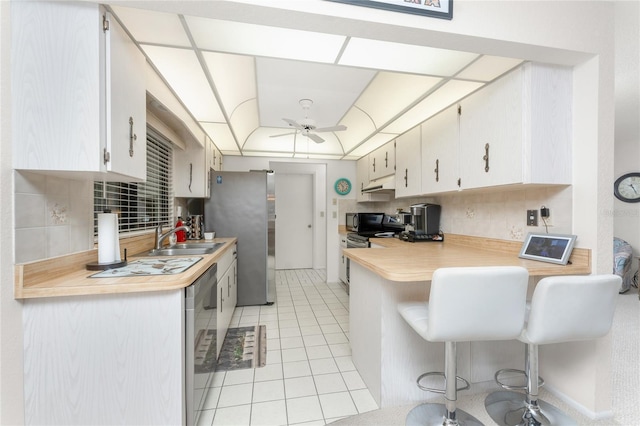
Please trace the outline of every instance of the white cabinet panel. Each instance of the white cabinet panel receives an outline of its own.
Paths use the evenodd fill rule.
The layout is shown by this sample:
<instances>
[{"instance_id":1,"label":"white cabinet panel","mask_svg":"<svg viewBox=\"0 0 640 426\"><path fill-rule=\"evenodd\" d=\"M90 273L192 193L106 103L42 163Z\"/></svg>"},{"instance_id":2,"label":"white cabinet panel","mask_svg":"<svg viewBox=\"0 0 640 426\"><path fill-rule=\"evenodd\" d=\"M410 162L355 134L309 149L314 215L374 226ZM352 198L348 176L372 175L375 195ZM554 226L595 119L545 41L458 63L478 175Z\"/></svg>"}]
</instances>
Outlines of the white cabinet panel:
<instances>
[{"instance_id":1,"label":"white cabinet panel","mask_svg":"<svg viewBox=\"0 0 640 426\"><path fill-rule=\"evenodd\" d=\"M233 247L229 248L220 259L217 264L217 355L219 355L233 315L237 302L237 245L234 244Z\"/></svg>"},{"instance_id":2,"label":"white cabinet panel","mask_svg":"<svg viewBox=\"0 0 640 426\"><path fill-rule=\"evenodd\" d=\"M12 91L14 167L18 169L42 171L86 178L127 181L146 179L146 117L144 71L144 57L113 19L109 21L110 29L103 31L105 17L97 4L62 2L18 2L12 5ZM137 137L133 144L133 157L129 153L132 133ZM129 117L132 117L134 131L130 130Z\"/></svg>"},{"instance_id":3,"label":"white cabinet panel","mask_svg":"<svg viewBox=\"0 0 640 426\"><path fill-rule=\"evenodd\" d=\"M391 175L395 173L395 142L392 141L373 151L369 155L369 179L370 181Z\"/></svg>"},{"instance_id":4,"label":"white cabinet panel","mask_svg":"<svg viewBox=\"0 0 640 426\"><path fill-rule=\"evenodd\" d=\"M182 197L191 198L193 197L206 198L210 197L210 170L220 170L221 164L221 155L209 137L205 136L204 145L204 149L202 146L188 143L185 150L174 149L174 193L176 197Z\"/></svg>"},{"instance_id":5,"label":"white cabinet panel","mask_svg":"<svg viewBox=\"0 0 640 426\"><path fill-rule=\"evenodd\" d=\"M106 124L106 148L111 157L106 166L108 171L133 178L142 181L146 179L146 125L145 58L117 22L110 14L106 12L106 19L109 24L109 28L106 33L106 94L107 105Z\"/></svg>"},{"instance_id":6,"label":"white cabinet panel","mask_svg":"<svg viewBox=\"0 0 640 426\"><path fill-rule=\"evenodd\" d=\"M470 188L514 184L571 184L572 72L570 68L528 63L461 102L462 112L460 118L460 175L463 188Z\"/></svg>"},{"instance_id":7,"label":"white cabinet panel","mask_svg":"<svg viewBox=\"0 0 640 426\"><path fill-rule=\"evenodd\" d=\"M185 369L183 357L184 339L184 289L170 291L35 299L24 300L23 311L24 345L24 385L25 421L26 425L37 424L87 425L96 423L125 425L156 424L183 424L184 413L183 404L184 374Z\"/></svg>"},{"instance_id":8,"label":"white cabinet panel","mask_svg":"<svg viewBox=\"0 0 640 426\"><path fill-rule=\"evenodd\" d=\"M423 166L422 181L422 193L434 193L458 190L459 166L459 142L458 119L458 106L454 105L438 114L422 124L422 162Z\"/></svg>"},{"instance_id":9,"label":"white cabinet panel","mask_svg":"<svg viewBox=\"0 0 640 426\"><path fill-rule=\"evenodd\" d=\"M403 197L416 196L422 194L421 145L421 127L417 126L396 139L396 152L395 156L396 166L396 175L395 194L396 198Z\"/></svg>"}]
</instances>

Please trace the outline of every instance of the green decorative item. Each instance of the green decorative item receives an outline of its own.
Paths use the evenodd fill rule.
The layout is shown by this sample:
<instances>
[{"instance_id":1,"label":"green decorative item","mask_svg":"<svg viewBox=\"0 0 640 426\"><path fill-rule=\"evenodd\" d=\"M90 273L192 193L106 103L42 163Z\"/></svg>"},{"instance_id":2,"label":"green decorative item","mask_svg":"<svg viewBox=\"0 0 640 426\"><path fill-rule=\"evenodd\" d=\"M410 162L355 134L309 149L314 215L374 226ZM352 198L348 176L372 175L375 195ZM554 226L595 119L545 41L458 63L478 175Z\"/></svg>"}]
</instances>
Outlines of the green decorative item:
<instances>
[{"instance_id":1,"label":"green decorative item","mask_svg":"<svg viewBox=\"0 0 640 426\"><path fill-rule=\"evenodd\" d=\"M344 178L339 178L336 182L334 187L336 192L337 193L341 195L346 195L351 191L352 187L351 183L348 179Z\"/></svg>"}]
</instances>

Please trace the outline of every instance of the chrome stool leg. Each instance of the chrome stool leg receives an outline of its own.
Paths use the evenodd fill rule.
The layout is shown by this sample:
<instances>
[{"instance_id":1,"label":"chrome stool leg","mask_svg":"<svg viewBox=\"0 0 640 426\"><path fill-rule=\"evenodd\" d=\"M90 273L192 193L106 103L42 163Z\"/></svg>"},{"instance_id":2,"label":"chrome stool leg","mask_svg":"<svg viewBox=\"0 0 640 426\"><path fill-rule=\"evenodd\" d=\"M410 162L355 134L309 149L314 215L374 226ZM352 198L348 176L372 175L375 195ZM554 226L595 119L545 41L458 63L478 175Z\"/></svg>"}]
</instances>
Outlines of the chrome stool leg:
<instances>
[{"instance_id":1,"label":"chrome stool leg","mask_svg":"<svg viewBox=\"0 0 640 426\"><path fill-rule=\"evenodd\" d=\"M456 356L456 342L445 342L445 390L424 387L418 384L421 389L428 390L439 393L444 393L445 397L445 404L428 403L422 404L412 409L408 414L406 418L406 426L435 426L439 425L450 426L463 425L474 426L483 425L478 419L466 412L456 408L457 394L458 390L468 389L469 385L467 381L456 376L457 371ZM467 385L461 388L457 388L457 380L463 380ZM426 373L426 375L431 375L431 373ZM423 374L418 380L424 376Z\"/></svg>"},{"instance_id":2,"label":"chrome stool leg","mask_svg":"<svg viewBox=\"0 0 640 426\"><path fill-rule=\"evenodd\" d=\"M526 395L518 392L508 391L500 391L491 393L485 400L485 408L492 419L501 426L527 426L578 425L573 419L553 405L538 399L539 389L544 383L538 376L538 345L526 345L525 356ZM499 384L506 388L517 388L504 385L496 379Z\"/></svg>"}]
</instances>

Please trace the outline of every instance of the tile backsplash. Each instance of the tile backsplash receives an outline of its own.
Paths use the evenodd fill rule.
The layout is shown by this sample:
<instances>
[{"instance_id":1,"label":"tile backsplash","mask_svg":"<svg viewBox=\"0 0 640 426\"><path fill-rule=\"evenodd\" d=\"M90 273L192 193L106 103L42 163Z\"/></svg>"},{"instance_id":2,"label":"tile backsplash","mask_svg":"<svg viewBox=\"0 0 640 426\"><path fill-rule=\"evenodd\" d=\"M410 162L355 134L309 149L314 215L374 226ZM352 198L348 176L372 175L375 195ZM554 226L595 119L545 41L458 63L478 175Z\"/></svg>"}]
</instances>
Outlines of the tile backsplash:
<instances>
[{"instance_id":1,"label":"tile backsplash","mask_svg":"<svg viewBox=\"0 0 640 426\"><path fill-rule=\"evenodd\" d=\"M410 211L409 205L426 202L440 204L442 208L440 227L444 233L450 233L518 241L522 241L528 232L544 232L566 234L572 232L572 187L555 186L543 188L511 188L507 190L476 193L464 191L433 197L422 197L397 199L386 202L358 203L353 199L339 199L339 224L344 225L344 213L351 212L382 211L388 214L395 214L396 210ZM526 210L531 209L539 209L543 206L550 208L550 216L545 223L539 216L537 227L526 226Z\"/></svg>"},{"instance_id":2,"label":"tile backsplash","mask_svg":"<svg viewBox=\"0 0 640 426\"><path fill-rule=\"evenodd\" d=\"M15 263L21 263L63 255L93 248L93 182L89 180L76 180L59 178L31 172L14 171L15 216Z\"/></svg>"}]
</instances>

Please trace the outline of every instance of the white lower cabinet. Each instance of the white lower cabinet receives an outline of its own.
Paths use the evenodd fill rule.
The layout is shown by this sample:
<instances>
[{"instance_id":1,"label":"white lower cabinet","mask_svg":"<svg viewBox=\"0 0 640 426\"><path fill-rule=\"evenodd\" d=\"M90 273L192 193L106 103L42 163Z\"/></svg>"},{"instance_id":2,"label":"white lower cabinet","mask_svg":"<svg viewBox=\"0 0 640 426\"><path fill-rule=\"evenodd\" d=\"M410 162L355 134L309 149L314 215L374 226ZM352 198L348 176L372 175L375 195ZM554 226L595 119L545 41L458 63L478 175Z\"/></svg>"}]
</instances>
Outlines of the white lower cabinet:
<instances>
[{"instance_id":1,"label":"white lower cabinet","mask_svg":"<svg viewBox=\"0 0 640 426\"><path fill-rule=\"evenodd\" d=\"M183 355L185 338L184 325L184 289L166 291L75 296L29 299L23 302L24 364L24 409L26 425L58 424L62 425L117 424L122 425L163 424L178 425L184 423L183 394L185 365Z\"/></svg>"},{"instance_id":2,"label":"white lower cabinet","mask_svg":"<svg viewBox=\"0 0 640 426\"><path fill-rule=\"evenodd\" d=\"M217 355L219 355L231 321L237 302L237 246L235 243L231 248L230 247L217 263Z\"/></svg>"}]
</instances>

